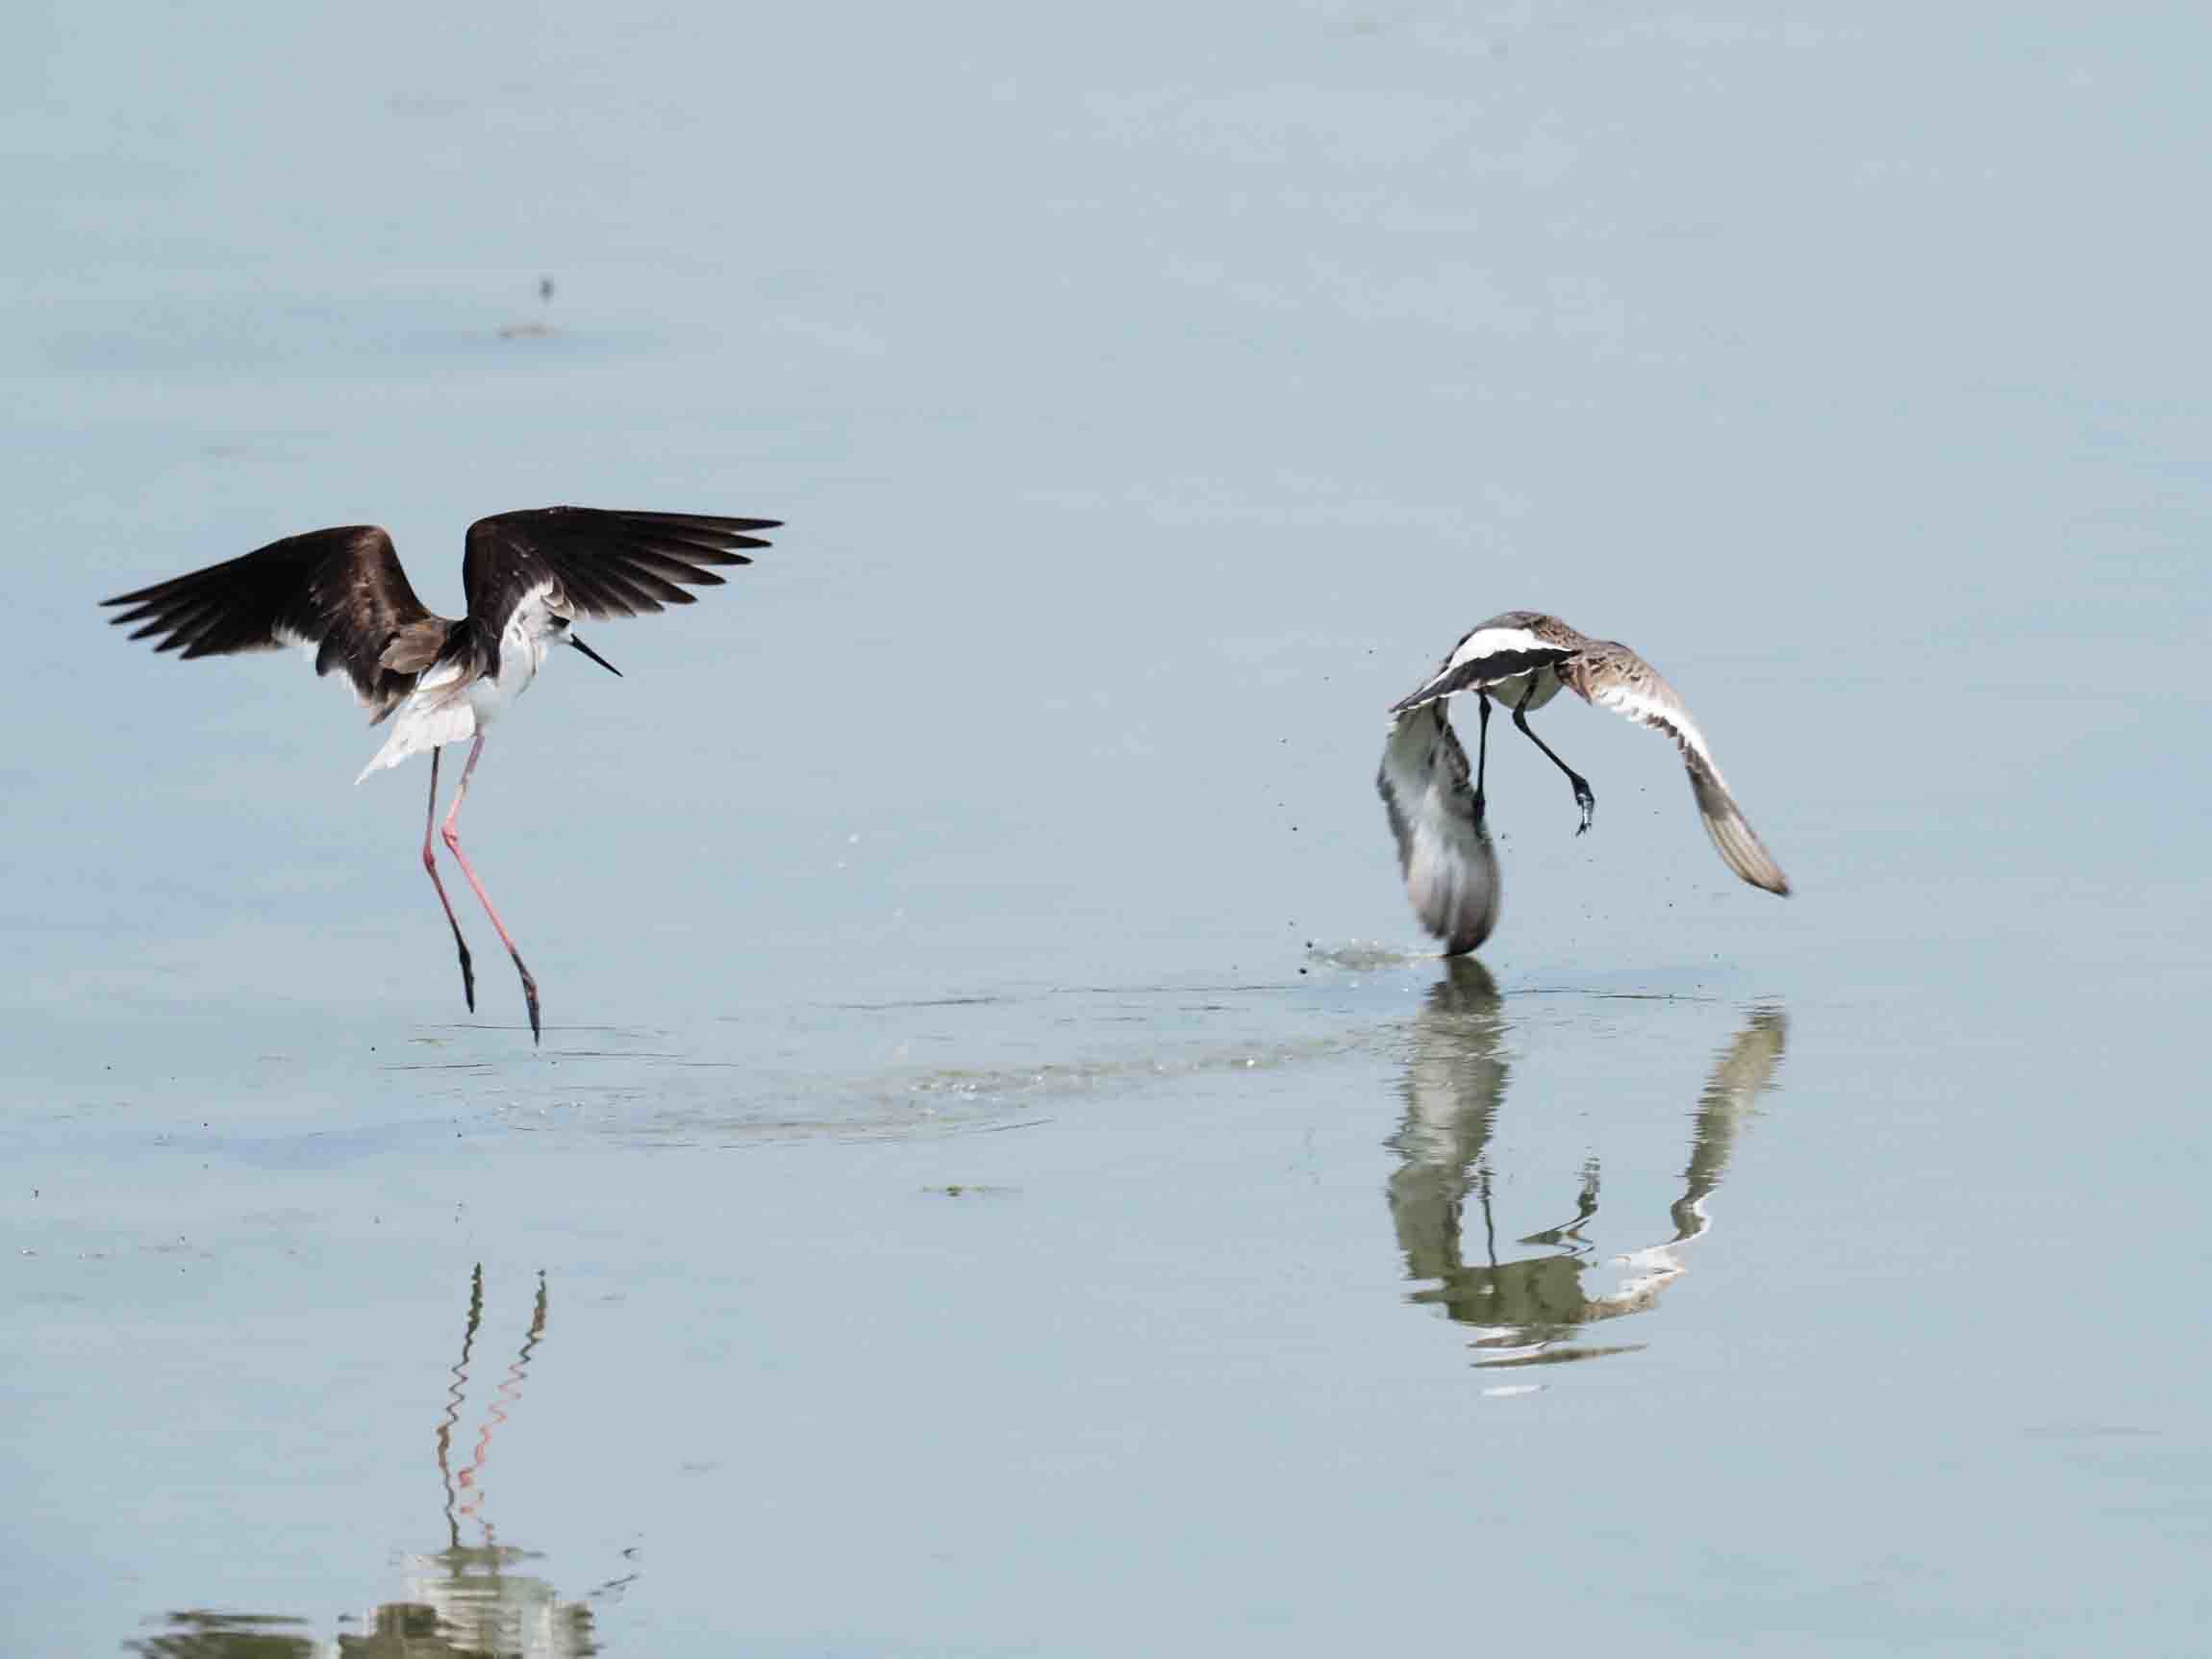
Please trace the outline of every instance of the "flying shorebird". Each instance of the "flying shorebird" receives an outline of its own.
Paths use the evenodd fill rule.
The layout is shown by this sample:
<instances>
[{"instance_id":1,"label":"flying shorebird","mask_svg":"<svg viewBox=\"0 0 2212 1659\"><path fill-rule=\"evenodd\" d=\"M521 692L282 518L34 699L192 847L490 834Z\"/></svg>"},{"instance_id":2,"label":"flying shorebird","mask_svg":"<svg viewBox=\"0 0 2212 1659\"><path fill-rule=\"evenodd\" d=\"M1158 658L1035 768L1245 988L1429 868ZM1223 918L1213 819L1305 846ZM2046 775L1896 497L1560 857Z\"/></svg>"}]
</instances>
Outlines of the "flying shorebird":
<instances>
[{"instance_id":1,"label":"flying shorebird","mask_svg":"<svg viewBox=\"0 0 2212 1659\"><path fill-rule=\"evenodd\" d=\"M1568 687L1588 702L1613 710L1673 740L1682 755L1702 821L1723 862L1746 882L1780 895L1790 893L1787 879L1744 817L1681 698L1649 664L1623 643L1588 638L1552 616L1517 610L1489 619L1463 637L1426 683L1392 707L1394 719L1377 780L1394 831L1408 894L1421 922L1453 955L1473 949L1494 932L1498 912L1500 875L1487 829L1483 773L1492 699L1511 708L1513 722L1569 777L1581 817L1578 835L1590 829L1596 800L1587 782L1533 732L1525 716ZM1466 755L1445 713L1444 698L1471 691L1477 697L1480 740L1470 786Z\"/></svg>"},{"instance_id":2,"label":"flying shorebird","mask_svg":"<svg viewBox=\"0 0 2212 1659\"><path fill-rule=\"evenodd\" d=\"M304 646L319 675L342 668L375 725L397 713L390 736L355 782L427 749L432 758L422 859L454 934L468 1009L475 1010L472 960L432 856L440 744L474 740L441 834L518 969L535 1043L541 1037L538 986L460 844L456 820L491 722L530 685L554 644L567 644L618 677L619 671L569 631L572 617L628 617L696 600L686 588L724 583L710 567L751 564L742 551L768 545L750 533L778 528L779 520L555 507L480 518L467 531L463 575L468 614L457 620L431 614L412 591L388 532L376 526L341 526L290 537L219 565L101 602L128 608L111 621L138 625L130 638L161 637L155 648L191 658Z\"/></svg>"}]
</instances>

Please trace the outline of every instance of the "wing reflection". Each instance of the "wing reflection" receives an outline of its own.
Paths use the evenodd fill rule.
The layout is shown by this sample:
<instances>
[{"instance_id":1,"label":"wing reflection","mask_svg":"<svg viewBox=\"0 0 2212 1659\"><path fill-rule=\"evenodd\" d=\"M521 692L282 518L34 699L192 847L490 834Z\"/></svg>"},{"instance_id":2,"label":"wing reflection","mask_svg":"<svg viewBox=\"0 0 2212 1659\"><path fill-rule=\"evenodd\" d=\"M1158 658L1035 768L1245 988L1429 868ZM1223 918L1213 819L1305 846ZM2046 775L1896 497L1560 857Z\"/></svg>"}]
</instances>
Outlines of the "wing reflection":
<instances>
[{"instance_id":1,"label":"wing reflection","mask_svg":"<svg viewBox=\"0 0 2212 1659\"><path fill-rule=\"evenodd\" d=\"M1494 979L1473 958L1453 958L1416 1020L1404 1121L1391 1144L1403 1160L1388 1183L1388 1201L1409 1278L1427 1283L1409 1299L1440 1307L1450 1320L1473 1328L1478 1367L1565 1363L1632 1350L1643 1345L1590 1344L1585 1327L1643 1311L1687 1268L1679 1251L1709 1229L1706 1202L1722 1178L1737 1139L1758 1097L1772 1085L1783 1053L1787 1020L1779 1008L1758 1007L1718 1061L1695 1113L1682 1194L1671 1205L1672 1237L1612 1260L1624 1275L1609 1290L1596 1290L1585 1279L1598 1258L1585 1229L1599 1208L1600 1169L1594 1158L1582 1167L1569 1219L1510 1241L1500 1258L1489 1148L1510 1072L1502 1048L1508 1021Z\"/></svg>"},{"instance_id":2,"label":"wing reflection","mask_svg":"<svg viewBox=\"0 0 2212 1659\"><path fill-rule=\"evenodd\" d=\"M563 1601L552 1583L517 1569L540 1556L500 1541L490 1518L485 1478L496 1436L519 1406L534 1355L545 1337L550 1305L546 1277L540 1272L528 1329L493 1393L465 1466L454 1468L453 1449L487 1303L482 1265L471 1272L465 1326L434 1437L434 1456L442 1490L443 1548L402 1556L407 1577L406 1598L377 1606L364 1631L339 1633L334 1651L353 1659L583 1659L597 1652L591 1601L618 1596L635 1573L610 1580L577 1600ZM333 1650L304 1632L305 1620L194 1610L147 1621L163 1626L158 1633L124 1643L126 1650L164 1659L308 1659Z\"/></svg>"},{"instance_id":3,"label":"wing reflection","mask_svg":"<svg viewBox=\"0 0 2212 1659\"><path fill-rule=\"evenodd\" d=\"M305 1620L202 1610L171 1612L161 1633L123 1642L123 1650L152 1659L314 1659L319 1646L309 1636L291 1633L290 1626L305 1626Z\"/></svg>"}]
</instances>

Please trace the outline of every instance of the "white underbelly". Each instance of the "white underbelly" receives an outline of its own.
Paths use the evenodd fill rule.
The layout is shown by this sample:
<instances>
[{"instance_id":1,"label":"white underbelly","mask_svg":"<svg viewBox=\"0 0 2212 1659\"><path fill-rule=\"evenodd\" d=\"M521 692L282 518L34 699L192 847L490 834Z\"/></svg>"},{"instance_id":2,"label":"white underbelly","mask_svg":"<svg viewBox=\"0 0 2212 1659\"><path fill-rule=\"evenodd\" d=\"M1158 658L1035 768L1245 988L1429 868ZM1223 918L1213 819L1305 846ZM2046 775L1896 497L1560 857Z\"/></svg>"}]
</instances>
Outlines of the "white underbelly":
<instances>
[{"instance_id":1,"label":"white underbelly","mask_svg":"<svg viewBox=\"0 0 2212 1659\"><path fill-rule=\"evenodd\" d=\"M1546 666L1487 685L1481 689L1509 711L1522 707L1521 698L1527 696L1526 709L1541 709L1557 695L1563 684L1552 667Z\"/></svg>"},{"instance_id":2,"label":"white underbelly","mask_svg":"<svg viewBox=\"0 0 2212 1659\"><path fill-rule=\"evenodd\" d=\"M474 680L465 690L465 697L474 713L478 729L486 727L507 710L528 688L535 676L536 665L526 657L519 663L504 652L501 670L497 678Z\"/></svg>"},{"instance_id":3,"label":"white underbelly","mask_svg":"<svg viewBox=\"0 0 2212 1659\"><path fill-rule=\"evenodd\" d=\"M501 642L499 668L496 677L474 680L466 689L466 695L480 730L503 714L532 684L544 659L544 642L519 624L511 626Z\"/></svg>"},{"instance_id":4,"label":"white underbelly","mask_svg":"<svg viewBox=\"0 0 2212 1659\"><path fill-rule=\"evenodd\" d=\"M457 688L453 683L464 670L459 663L444 664L426 673L392 717L392 728L387 742L355 782L376 770L396 766L415 754L477 737L526 690L535 676L540 658L524 643L518 649L512 646L502 650L501 671L495 679L476 679Z\"/></svg>"}]
</instances>

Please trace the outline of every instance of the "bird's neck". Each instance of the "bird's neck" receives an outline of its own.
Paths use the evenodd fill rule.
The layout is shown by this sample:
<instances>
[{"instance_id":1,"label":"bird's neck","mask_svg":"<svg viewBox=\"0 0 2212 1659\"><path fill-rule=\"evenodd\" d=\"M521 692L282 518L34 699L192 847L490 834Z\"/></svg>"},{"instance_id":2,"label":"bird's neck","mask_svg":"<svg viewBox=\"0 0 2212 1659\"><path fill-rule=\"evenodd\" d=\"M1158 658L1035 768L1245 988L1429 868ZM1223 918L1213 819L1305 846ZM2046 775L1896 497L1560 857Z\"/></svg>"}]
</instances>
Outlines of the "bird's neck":
<instances>
[{"instance_id":1,"label":"bird's neck","mask_svg":"<svg viewBox=\"0 0 2212 1659\"><path fill-rule=\"evenodd\" d=\"M496 664L494 673L510 696L516 695L529 685L542 666L554 641L554 616L541 597L533 594L515 609L495 644Z\"/></svg>"}]
</instances>

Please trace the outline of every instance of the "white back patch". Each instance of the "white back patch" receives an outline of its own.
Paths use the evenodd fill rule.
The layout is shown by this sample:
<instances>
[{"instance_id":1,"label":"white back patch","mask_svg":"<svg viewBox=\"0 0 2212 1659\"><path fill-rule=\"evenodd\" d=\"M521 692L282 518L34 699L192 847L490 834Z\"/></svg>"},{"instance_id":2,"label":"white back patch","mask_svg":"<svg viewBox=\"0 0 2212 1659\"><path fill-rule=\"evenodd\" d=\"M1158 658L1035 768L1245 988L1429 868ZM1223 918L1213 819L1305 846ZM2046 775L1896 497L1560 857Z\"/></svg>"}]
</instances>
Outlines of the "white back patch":
<instances>
[{"instance_id":1,"label":"white back patch","mask_svg":"<svg viewBox=\"0 0 2212 1659\"><path fill-rule=\"evenodd\" d=\"M1561 647L1540 638L1529 629L1514 627L1486 627L1473 631L1456 647L1445 666L1445 672L1485 658L1508 652L1557 651Z\"/></svg>"}]
</instances>

